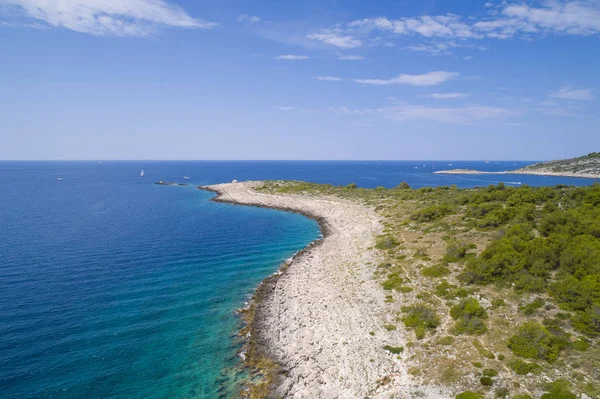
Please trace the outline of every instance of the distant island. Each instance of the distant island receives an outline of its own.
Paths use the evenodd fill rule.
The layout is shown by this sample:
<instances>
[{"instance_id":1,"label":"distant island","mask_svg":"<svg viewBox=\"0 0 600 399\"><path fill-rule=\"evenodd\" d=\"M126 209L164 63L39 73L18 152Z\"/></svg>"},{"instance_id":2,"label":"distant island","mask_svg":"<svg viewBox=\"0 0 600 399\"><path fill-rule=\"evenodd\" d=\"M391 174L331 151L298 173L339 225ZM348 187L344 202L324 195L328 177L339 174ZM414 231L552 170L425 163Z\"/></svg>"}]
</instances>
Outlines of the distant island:
<instances>
[{"instance_id":1,"label":"distant island","mask_svg":"<svg viewBox=\"0 0 600 399\"><path fill-rule=\"evenodd\" d=\"M587 155L575 158L538 163L516 170L495 172L464 169L457 169L437 171L432 173L443 174L526 174L535 175L558 176L570 177L591 178L600 178L600 152L592 152Z\"/></svg>"}]
</instances>

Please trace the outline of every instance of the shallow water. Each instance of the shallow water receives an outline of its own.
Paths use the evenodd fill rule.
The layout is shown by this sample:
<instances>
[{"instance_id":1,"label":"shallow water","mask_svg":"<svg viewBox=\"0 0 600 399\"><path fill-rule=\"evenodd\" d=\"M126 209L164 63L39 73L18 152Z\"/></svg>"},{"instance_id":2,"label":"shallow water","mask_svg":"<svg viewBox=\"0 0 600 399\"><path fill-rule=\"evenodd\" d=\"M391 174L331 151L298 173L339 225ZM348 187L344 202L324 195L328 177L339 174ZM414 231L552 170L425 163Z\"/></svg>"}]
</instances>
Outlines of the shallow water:
<instances>
[{"instance_id":1,"label":"shallow water","mask_svg":"<svg viewBox=\"0 0 600 399\"><path fill-rule=\"evenodd\" d=\"M534 185L591 184L595 180L529 176L484 176L434 175L430 171L449 168L500 170L523 166L528 163L412 162L133 162L0 162L0 391L2 397L76 397L147 398L184 397L214 398L231 392L220 390L235 381L238 343L234 336L239 326L234 310L241 307L258 282L276 270L281 262L319 236L317 223L302 216L278 211L209 202L213 194L194 189L195 185L247 179L295 179L337 184L354 182L363 187L394 186L405 180L413 187L456 184L464 188L501 181ZM182 181L184 174L192 177L187 187L168 187L152 184L159 179ZM138 176L143 167L147 176Z\"/></svg>"}]
</instances>

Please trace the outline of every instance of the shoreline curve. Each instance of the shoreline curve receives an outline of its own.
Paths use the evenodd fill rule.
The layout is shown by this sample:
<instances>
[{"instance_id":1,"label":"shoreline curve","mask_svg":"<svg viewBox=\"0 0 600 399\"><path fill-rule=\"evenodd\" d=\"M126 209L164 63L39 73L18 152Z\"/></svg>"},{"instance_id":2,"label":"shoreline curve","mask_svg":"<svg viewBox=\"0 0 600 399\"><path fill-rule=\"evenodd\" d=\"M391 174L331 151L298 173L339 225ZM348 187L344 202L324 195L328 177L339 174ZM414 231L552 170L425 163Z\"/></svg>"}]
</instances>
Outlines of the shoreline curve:
<instances>
[{"instance_id":1,"label":"shoreline curve","mask_svg":"<svg viewBox=\"0 0 600 399\"><path fill-rule=\"evenodd\" d=\"M321 398L386 398L394 395L415 392L425 398L447 398L452 395L440 387L430 387L411 378L405 361L383 349L387 345L405 347L409 339L405 330L388 331L382 326L393 321L385 310L385 292L373 278L374 267L383 259L374 247L376 236L382 233L381 218L369 207L340 198L282 193L273 194L255 191L264 183L259 181L249 181L198 187L217 194L213 201L275 209L302 214L317 221L324 237L314 241L281 266L279 270L259 284L248 309L242 317L249 323L241 332L247 339L245 363L259 382L249 384L242 397Z\"/></svg>"}]
</instances>

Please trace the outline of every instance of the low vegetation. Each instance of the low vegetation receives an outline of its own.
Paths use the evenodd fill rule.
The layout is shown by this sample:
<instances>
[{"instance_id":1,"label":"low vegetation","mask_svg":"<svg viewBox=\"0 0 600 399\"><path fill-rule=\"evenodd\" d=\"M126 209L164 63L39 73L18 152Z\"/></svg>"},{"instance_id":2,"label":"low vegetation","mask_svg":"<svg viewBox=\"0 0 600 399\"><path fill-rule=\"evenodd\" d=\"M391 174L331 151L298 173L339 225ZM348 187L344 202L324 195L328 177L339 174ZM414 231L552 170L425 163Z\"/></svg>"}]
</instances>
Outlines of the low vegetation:
<instances>
[{"instance_id":1,"label":"low vegetation","mask_svg":"<svg viewBox=\"0 0 600 399\"><path fill-rule=\"evenodd\" d=\"M411 375L421 379L427 369L427 383L443 385L461 393L456 398L574 398L584 394L591 398L600 398L600 348L598 341L600 334L600 185L585 187L513 187L502 184L472 189L445 187L411 189L405 182L392 189L369 189L289 182L275 182L265 185L264 190L338 196L370 206L381 215L384 231L374 244L383 257L381 265L374 266L373 275L381 284L386 296L383 310L400 322L417 338L403 349L402 361L407 362ZM600 160L600 154L591 154L584 162Z\"/></svg>"}]
</instances>

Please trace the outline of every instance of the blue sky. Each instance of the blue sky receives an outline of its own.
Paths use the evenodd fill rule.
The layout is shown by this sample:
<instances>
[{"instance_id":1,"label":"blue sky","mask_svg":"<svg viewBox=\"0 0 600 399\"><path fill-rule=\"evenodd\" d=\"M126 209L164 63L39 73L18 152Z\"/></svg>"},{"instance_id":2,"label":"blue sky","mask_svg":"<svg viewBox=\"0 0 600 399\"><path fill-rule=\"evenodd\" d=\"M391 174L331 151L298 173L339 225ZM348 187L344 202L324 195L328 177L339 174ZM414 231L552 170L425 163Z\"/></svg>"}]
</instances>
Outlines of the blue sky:
<instances>
[{"instance_id":1,"label":"blue sky","mask_svg":"<svg viewBox=\"0 0 600 399\"><path fill-rule=\"evenodd\" d=\"M341 0L299 1L70 0L0 0L0 159L525 159L550 159L574 156L600 149L600 0L562 1L345 1Z\"/></svg>"}]
</instances>

